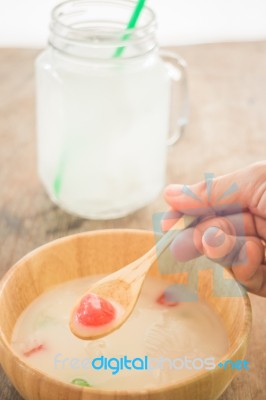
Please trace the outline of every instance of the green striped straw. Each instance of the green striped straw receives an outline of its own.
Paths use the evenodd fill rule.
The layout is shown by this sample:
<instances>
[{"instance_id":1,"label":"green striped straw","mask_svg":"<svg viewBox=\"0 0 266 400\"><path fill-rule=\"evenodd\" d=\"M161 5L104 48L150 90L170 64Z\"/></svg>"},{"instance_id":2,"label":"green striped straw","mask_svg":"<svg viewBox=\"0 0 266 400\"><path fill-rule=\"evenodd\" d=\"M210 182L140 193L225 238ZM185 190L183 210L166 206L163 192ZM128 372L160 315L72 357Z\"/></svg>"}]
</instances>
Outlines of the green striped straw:
<instances>
[{"instance_id":1,"label":"green striped straw","mask_svg":"<svg viewBox=\"0 0 266 400\"><path fill-rule=\"evenodd\" d=\"M54 193L57 199L59 196L61 191L63 178L65 167L67 155L66 156L66 151L63 151L60 162L59 163L57 172L53 183L53 187ZM127 30L131 30L135 28L137 22L141 12L145 4L145 0L138 0L138 1L126 28ZM119 58L123 53L126 47L122 46L116 49L113 55L113 58ZM131 32L129 32L124 35L123 34L122 40L125 41L129 39L131 34Z\"/></svg>"},{"instance_id":2,"label":"green striped straw","mask_svg":"<svg viewBox=\"0 0 266 400\"><path fill-rule=\"evenodd\" d=\"M127 26L127 30L134 29L135 27L141 12L145 4L145 0L138 0L137 4ZM117 58L121 56L125 48L126 47L118 47L115 52L113 56L115 58ZM122 38L123 41L125 41L130 38L130 33L126 33Z\"/></svg>"}]
</instances>

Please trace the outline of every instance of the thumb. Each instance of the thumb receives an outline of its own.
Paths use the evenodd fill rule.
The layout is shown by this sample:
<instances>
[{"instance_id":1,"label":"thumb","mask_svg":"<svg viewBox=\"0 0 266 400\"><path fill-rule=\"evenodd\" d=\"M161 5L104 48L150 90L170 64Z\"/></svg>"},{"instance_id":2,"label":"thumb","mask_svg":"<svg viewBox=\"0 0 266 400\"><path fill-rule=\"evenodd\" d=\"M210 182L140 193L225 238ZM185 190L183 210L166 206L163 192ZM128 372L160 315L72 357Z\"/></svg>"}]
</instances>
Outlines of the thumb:
<instances>
[{"instance_id":1,"label":"thumb","mask_svg":"<svg viewBox=\"0 0 266 400\"><path fill-rule=\"evenodd\" d=\"M227 175L215 178L208 174L206 176L206 180L190 186L185 185L173 184L166 187L164 193L165 200L172 208L185 214L200 215L205 215L207 210L212 213L219 211L225 210L230 213L248 209L257 215L266 217L266 162L261 162Z\"/></svg>"},{"instance_id":2,"label":"thumb","mask_svg":"<svg viewBox=\"0 0 266 400\"><path fill-rule=\"evenodd\" d=\"M264 267L262 264L264 260L264 247L260 239L256 237L246 236L248 237L237 237L230 235L215 227L210 227L205 232L202 238L202 248L203 252L207 257L216 261L225 266L230 267L236 279L247 288L251 292L265 296L265 278Z\"/></svg>"}]
</instances>

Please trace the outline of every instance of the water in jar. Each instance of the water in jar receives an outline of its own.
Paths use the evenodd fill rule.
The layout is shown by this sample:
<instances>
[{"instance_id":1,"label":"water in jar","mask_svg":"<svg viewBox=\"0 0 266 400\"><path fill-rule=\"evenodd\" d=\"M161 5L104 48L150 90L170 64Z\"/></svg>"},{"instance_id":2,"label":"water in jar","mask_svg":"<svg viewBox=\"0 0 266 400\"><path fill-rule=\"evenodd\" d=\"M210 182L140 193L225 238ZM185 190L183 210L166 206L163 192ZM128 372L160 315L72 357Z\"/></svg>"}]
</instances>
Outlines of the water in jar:
<instances>
[{"instance_id":1,"label":"water in jar","mask_svg":"<svg viewBox=\"0 0 266 400\"><path fill-rule=\"evenodd\" d=\"M170 80L165 65L156 53L138 57L131 60L90 61L64 55L49 48L39 56L36 63L37 77L38 164L39 174L43 183L51 198L63 208L78 215L90 218L113 218L125 215L149 203L158 195L164 183L170 100Z\"/></svg>"}]
</instances>

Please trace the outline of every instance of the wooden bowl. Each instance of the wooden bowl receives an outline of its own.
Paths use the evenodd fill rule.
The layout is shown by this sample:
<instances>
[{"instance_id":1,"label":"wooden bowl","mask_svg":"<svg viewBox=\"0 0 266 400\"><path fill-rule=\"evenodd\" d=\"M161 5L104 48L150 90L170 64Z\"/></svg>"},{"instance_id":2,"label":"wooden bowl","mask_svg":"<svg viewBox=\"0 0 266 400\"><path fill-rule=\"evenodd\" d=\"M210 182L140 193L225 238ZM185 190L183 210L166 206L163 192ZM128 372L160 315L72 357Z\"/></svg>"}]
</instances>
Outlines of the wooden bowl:
<instances>
[{"instance_id":1,"label":"wooden bowl","mask_svg":"<svg viewBox=\"0 0 266 400\"><path fill-rule=\"evenodd\" d=\"M152 232L136 230L107 230L90 232L66 237L47 244L35 250L27 255L9 270L2 280L0 287L0 360L7 375L22 397L28 400L125 400L129 399L154 400L200 400L217 399L229 384L234 376L235 371L230 368L225 369L217 367L210 371L202 370L194 377L185 381L152 389L125 391L102 390L94 388L83 388L79 386L63 383L29 366L14 352L10 346L11 335L16 321L20 314L34 299L51 286L62 282L92 274L110 273L137 258L149 249L154 243L154 236ZM243 359L246 351L248 337L251 325L251 309L249 300L247 295L240 295L241 291L239 285L233 280L238 295L234 297L214 297L212 293L212 270L201 270L198 274L198 286L199 296L210 302L222 319L227 330L230 342L230 348L220 361ZM161 275L156 264L149 274L176 282L184 282L186 278L184 272ZM219 285L225 285L223 280Z\"/></svg>"}]
</instances>

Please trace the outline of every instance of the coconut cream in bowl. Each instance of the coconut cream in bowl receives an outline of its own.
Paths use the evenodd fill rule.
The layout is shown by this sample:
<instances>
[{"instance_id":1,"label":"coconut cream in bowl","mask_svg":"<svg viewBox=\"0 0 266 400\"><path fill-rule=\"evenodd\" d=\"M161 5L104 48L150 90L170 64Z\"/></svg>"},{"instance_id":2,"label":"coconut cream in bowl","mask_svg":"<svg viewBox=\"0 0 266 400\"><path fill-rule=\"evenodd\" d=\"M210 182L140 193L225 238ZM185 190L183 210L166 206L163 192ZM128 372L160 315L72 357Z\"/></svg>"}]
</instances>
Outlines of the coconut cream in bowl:
<instances>
[{"instance_id":1,"label":"coconut cream in bowl","mask_svg":"<svg viewBox=\"0 0 266 400\"><path fill-rule=\"evenodd\" d=\"M66 237L47 244L30 253L11 268L1 281L0 296L0 351L1 363L7 375L23 398L31 400L56 400L60 399L81 400L116 399L169 400L176 399L189 400L193 399L200 400L217 399L232 380L245 355L251 323L251 310L248 297L228 272L206 260L197 261L194 265L187 263L181 269L170 267L164 274L157 263L153 265L134 311L123 326L106 337L91 341L85 341L75 337L69 330L69 315L74 302L91 284L104 275L109 274L141 256L154 244L154 236L152 232L133 230L110 230L85 233ZM196 277L197 293L185 288L192 265ZM201 262L208 267L196 270L196 265ZM218 279L222 272L224 279ZM227 285L231 289L225 293ZM111 310L107 310L107 315L111 315Z\"/></svg>"}]
</instances>

